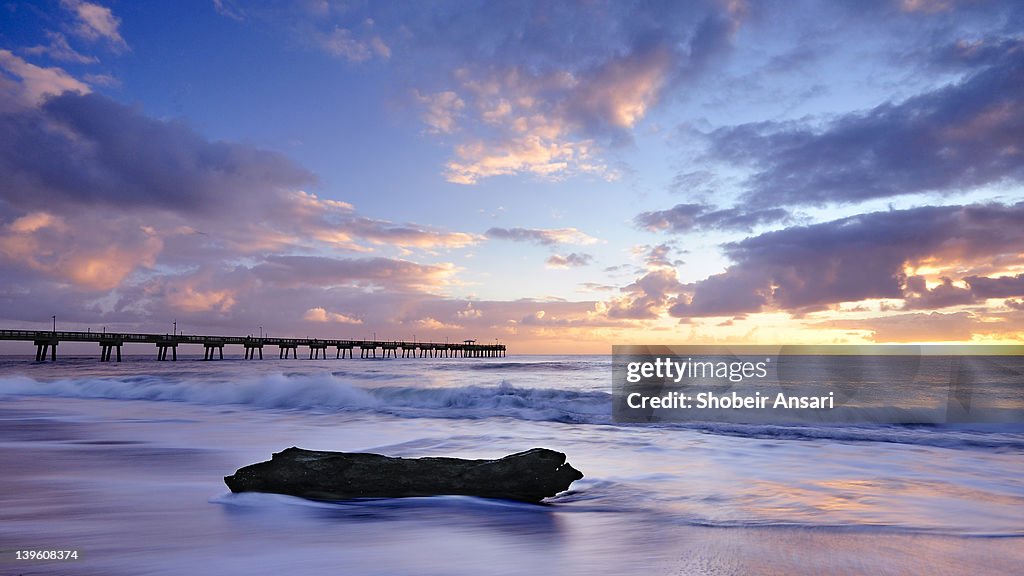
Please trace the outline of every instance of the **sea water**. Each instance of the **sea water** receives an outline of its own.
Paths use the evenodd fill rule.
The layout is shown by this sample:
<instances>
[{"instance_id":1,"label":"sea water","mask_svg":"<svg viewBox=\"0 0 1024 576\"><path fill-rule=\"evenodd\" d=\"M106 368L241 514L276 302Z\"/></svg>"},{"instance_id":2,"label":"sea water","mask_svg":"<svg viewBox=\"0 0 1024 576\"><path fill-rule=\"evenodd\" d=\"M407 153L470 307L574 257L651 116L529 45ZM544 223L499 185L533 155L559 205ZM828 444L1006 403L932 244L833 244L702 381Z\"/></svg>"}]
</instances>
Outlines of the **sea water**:
<instances>
[{"instance_id":1,"label":"sea water","mask_svg":"<svg viewBox=\"0 0 1024 576\"><path fill-rule=\"evenodd\" d=\"M0 573L21 574L508 574L1008 574L1024 566L1024 430L1018 425L868 425L618 424L611 417L611 358L607 356L512 356L488 359L179 360L175 363L130 356L122 363L100 363L92 358L64 358L50 364L10 356L0 362ZM270 494L231 494L221 478L290 446L321 450L368 451L403 457L438 456L493 458L539 446L561 451L586 476L542 506L458 496L323 502ZM18 551L74 550L79 559L59 561L17 560Z\"/></svg>"}]
</instances>

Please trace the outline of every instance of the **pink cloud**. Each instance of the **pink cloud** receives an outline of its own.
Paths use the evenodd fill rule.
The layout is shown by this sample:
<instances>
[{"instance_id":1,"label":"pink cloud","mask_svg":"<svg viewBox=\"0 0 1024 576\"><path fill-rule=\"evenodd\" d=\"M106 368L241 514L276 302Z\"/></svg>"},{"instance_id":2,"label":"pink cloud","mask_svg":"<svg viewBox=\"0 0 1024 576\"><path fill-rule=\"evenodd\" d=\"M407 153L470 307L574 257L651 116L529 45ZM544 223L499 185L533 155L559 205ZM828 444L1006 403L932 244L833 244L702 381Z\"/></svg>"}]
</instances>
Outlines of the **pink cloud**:
<instances>
[{"instance_id":1,"label":"pink cloud","mask_svg":"<svg viewBox=\"0 0 1024 576\"><path fill-rule=\"evenodd\" d=\"M321 323L333 323L359 325L364 323L359 318L335 312L330 312L322 307L314 307L307 310L303 316L304 320Z\"/></svg>"},{"instance_id":2,"label":"pink cloud","mask_svg":"<svg viewBox=\"0 0 1024 576\"><path fill-rule=\"evenodd\" d=\"M0 50L0 67L18 79L15 83L4 80L1 74L0 79L0 112L9 109L38 105L48 96L58 95L67 92L90 93L90 87L72 76L62 69L57 67L46 68L34 65L15 55L8 50Z\"/></svg>"},{"instance_id":3,"label":"pink cloud","mask_svg":"<svg viewBox=\"0 0 1024 576\"><path fill-rule=\"evenodd\" d=\"M120 34L120 27L121 21L109 8L93 3L82 0L62 0L62 5L73 12L78 17L74 30L81 37L90 40L105 40L113 50L120 52L128 49L128 45Z\"/></svg>"}]
</instances>

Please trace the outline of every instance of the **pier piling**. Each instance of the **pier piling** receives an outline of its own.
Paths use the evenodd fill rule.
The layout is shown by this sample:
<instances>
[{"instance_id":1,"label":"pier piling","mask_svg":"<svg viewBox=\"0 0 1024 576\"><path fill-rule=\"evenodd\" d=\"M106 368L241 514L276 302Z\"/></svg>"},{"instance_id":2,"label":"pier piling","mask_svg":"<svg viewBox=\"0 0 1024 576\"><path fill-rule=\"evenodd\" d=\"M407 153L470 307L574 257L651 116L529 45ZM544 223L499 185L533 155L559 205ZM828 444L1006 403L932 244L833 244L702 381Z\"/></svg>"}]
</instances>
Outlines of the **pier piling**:
<instances>
[{"instance_id":1,"label":"pier piling","mask_svg":"<svg viewBox=\"0 0 1024 576\"><path fill-rule=\"evenodd\" d=\"M114 349L116 348L116 362L122 362L122 353L121 355L122 344L120 341L112 340L100 340L101 352L101 362L107 362L111 361L111 356Z\"/></svg>"},{"instance_id":2,"label":"pier piling","mask_svg":"<svg viewBox=\"0 0 1024 576\"><path fill-rule=\"evenodd\" d=\"M262 353L263 346L263 342L254 342L248 341L244 344L245 360L254 359L257 352L261 361L263 358L263 351Z\"/></svg>"},{"instance_id":3,"label":"pier piling","mask_svg":"<svg viewBox=\"0 0 1024 576\"><path fill-rule=\"evenodd\" d=\"M51 361L56 361L56 349L58 341L54 339L48 340L35 340L34 343L37 348L36 357L36 361L39 362L45 361L48 353L49 353Z\"/></svg>"},{"instance_id":4,"label":"pier piling","mask_svg":"<svg viewBox=\"0 0 1024 576\"><path fill-rule=\"evenodd\" d=\"M224 344L221 342L204 342L205 353L204 356L204 360L214 360L215 353L219 353L219 359L223 360L223 350Z\"/></svg>"},{"instance_id":5,"label":"pier piling","mask_svg":"<svg viewBox=\"0 0 1024 576\"><path fill-rule=\"evenodd\" d=\"M320 359L322 354L324 360L326 358L326 354L327 344L314 341L309 344L310 350L310 359Z\"/></svg>"}]
</instances>

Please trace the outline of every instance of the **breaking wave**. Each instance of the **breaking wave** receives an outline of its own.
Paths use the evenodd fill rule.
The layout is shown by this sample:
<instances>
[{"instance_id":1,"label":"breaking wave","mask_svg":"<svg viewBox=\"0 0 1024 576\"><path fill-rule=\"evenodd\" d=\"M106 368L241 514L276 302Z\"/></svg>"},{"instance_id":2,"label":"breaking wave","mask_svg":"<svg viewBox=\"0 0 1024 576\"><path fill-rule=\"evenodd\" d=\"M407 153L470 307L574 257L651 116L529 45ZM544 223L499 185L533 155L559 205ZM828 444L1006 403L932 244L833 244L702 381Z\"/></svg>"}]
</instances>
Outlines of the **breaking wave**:
<instances>
[{"instance_id":1,"label":"breaking wave","mask_svg":"<svg viewBox=\"0 0 1024 576\"><path fill-rule=\"evenodd\" d=\"M123 378L77 378L43 381L21 376L0 378L0 395L17 395L185 402L211 406L236 405L267 409L306 410L318 412L369 411L405 417L466 418L470 419L507 417L525 420L576 423L609 423L611 419L611 397L609 393L536 388L519 388L506 383L496 386L467 386L443 388L425 388L398 386L365 388L354 386L330 373L307 375L271 374L244 381L193 381L146 375Z\"/></svg>"},{"instance_id":2,"label":"breaking wave","mask_svg":"<svg viewBox=\"0 0 1024 576\"><path fill-rule=\"evenodd\" d=\"M271 374L236 380L179 379L152 375L113 377L77 377L46 381L20 376L0 377L0 395L185 402L211 406L237 406L264 409L309 411L317 413L366 412L409 418L441 418L466 419L511 418L520 420L583 424L617 425L638 428L689 430L704 433L774 440L862 442L882 442L951 448L1024 452L1024 430L1018 425L967 428L954 425L913 426L893 425L753 425L697 422L673 424L614 424L611 414L612 395L604 392L514 386L506 382L490 386L419 387L403 386L358 387L329 372L314 374Z\"/></svg>"}]
</instances>

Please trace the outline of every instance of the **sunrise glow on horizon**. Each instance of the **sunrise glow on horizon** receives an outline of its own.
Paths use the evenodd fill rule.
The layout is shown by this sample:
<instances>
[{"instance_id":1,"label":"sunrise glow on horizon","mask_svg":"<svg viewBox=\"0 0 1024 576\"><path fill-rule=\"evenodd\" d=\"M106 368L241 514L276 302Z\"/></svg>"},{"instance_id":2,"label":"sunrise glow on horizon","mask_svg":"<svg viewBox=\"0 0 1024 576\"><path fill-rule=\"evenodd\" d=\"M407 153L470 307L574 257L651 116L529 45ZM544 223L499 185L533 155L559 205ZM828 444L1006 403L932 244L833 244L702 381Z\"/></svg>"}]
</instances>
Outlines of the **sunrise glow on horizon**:
<instances>
[{"instance_id":1,"label":"sunrise glow on horizon","mask_svg":"<svg viewBox=\"0 0 1024 576\"><path fill-rule=\"evenodd\" d=\"M609 353L613 344L711 344L1022 343L1024 325L1024 10L1019 3L900 0L859 3L706 1L660 3L213 1L142 3L106 0L49 0L0 6L0 328L48 329L55 315L62 329L164 333L175 323L187 332L331 338L501 342L513 353Z\"/></svg>"}]
</instances>

